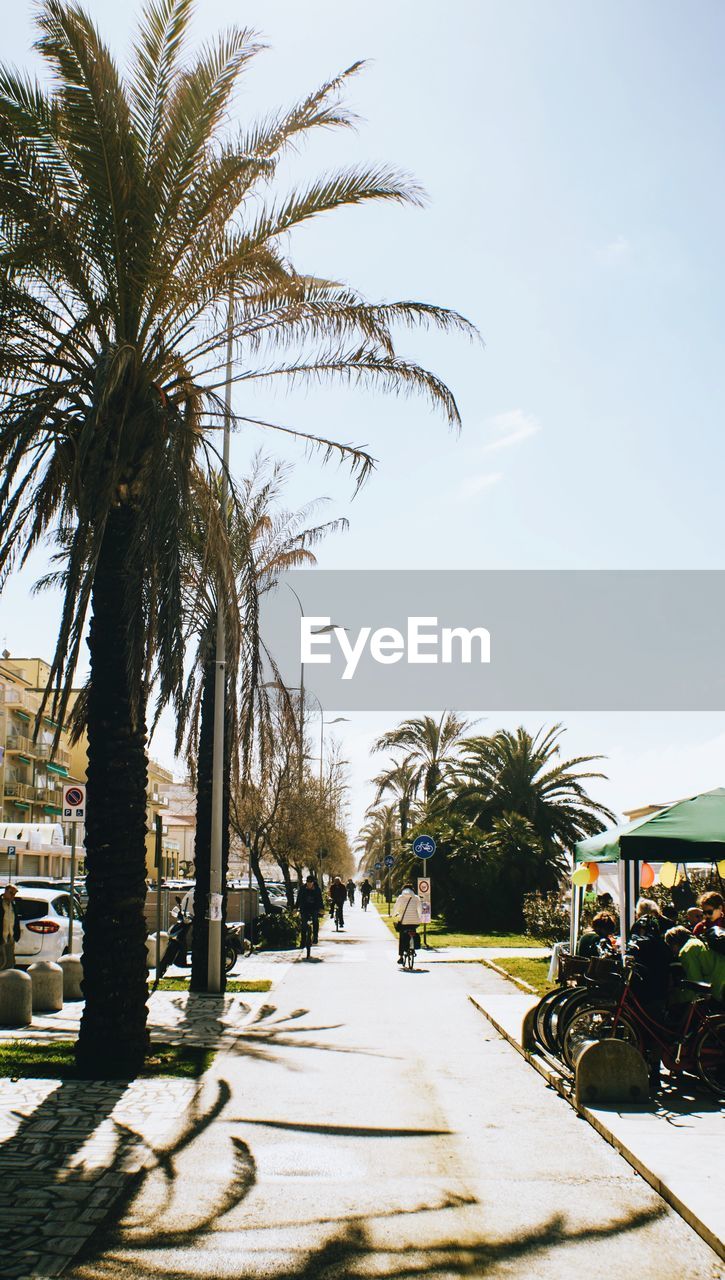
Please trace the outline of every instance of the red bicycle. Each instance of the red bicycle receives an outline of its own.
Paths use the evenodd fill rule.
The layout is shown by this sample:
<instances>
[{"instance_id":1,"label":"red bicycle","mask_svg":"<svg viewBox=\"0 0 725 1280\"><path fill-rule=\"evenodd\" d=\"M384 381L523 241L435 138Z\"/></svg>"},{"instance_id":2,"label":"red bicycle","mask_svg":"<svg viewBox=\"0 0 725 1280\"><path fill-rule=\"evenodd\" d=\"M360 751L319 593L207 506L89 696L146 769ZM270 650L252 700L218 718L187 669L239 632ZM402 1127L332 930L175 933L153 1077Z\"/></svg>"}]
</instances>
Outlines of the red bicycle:
<instances>
[{"instance_id":1,"label":"red bicycle","mask_svg":"<svg viewBox=\"0 0 725 1280\"><path fill-rule=\"evenodd\" d=\"M683 1021L678 1026L662 1021L641 1003L632 989L634 970L631 966L626 969L624 982L619 998L590 1003L573 1015L563 1036L562 1053L565 1061L573 1070L577 1057L586 1043L607 1038L616 1038L633 1044L653 1063L661 1062L672 1075L690 1074L696 1076L719 1097L725 1097L725 1016L712 1001L709 985L687 981L683 985L702 996L687 1006Z\"/></svg>"}]
</instances>

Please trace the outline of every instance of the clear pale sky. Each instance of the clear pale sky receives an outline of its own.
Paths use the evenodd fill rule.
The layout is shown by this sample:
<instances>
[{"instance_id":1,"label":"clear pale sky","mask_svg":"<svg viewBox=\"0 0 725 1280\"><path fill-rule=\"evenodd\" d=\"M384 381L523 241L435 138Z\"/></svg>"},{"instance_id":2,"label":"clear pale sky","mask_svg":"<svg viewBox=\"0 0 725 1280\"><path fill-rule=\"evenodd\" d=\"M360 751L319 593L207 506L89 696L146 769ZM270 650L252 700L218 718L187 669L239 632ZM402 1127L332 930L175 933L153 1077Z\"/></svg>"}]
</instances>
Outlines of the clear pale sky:
<instances>
[{"instance_id":1,"label":"clear pale sky","mask_svg":"<svg viewBox=\"0 0 725 1280\"><path fill-rule=\"evenodd\" d=\"M368 445L380 463L377 472L353 504L349 479L290 448L285 456L299 463L287 495L292 504L328 494L330 514L348 514L351 531L320 549L322 567L720 568L724 566L723 435L724 88L722 70L725 7L711 0L693 6L668 0L451 0L370 0L363 6L287 0L199 0L195 30L198 39L232 21L255 28L270 46L248 75L236 109L246 118L296 99L359 57L371 59L348 96L363 120L357 134L322 137L293 164L290 178L355 161L388 161L414 173L429 193L426 209L372 208L331 216L299 234L292 246L299 267L352 283L371 298L420 298L456 307L479 326L486 348L439 336L406 338L402 348L443 375L458 396L465 428L458 439L422 405L337 390L254 396L250 411ZM569 716L568 751L606 752L611 782L598 792L614 808L671 798L724 782L725 727L720 716ZM57 613L54 601L28 596L40 564L8 586L0 604L0 639L12 652L50 655ZM389 719L370 713L338 727L342 750L353 767L352 829L371 795L363 784L382 762L368 759L370 738L387 727ZM33 67L30 4L4 4L2 60ZM110 0L91 0L88 6L121 60L133 25L133 11ZM280 453L279 442L251 431L234 441L234 466L242 468L255 448ZM163 729L151 750L169 764L170 737ZM481 728L542 720L499 716Z\"/></svg>"}]
</instances>

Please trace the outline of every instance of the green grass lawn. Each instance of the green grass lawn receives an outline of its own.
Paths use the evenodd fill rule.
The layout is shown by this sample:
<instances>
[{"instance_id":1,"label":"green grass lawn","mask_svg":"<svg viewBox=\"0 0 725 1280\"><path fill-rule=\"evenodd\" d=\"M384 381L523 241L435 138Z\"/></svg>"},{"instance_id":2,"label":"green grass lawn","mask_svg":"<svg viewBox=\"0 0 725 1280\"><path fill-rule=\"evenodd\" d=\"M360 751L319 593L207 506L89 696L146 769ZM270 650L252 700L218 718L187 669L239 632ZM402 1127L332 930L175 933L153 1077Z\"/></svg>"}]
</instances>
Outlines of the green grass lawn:
<instances>
[{"instance_id":1,"label":"green grass lawn","mask_svg":"<svg viewBox=\"0 0 725 1280\"><path fill-rule=\"evenodd\" d=\"M26 1041L12 1041L0 1044L0 1078L27 1078L78 1079L76 1072L74 1056L74 1043L70 1041L60 1041L52 1043L30 1043ZM159 1043L153 1044L141 1076L145 1078L163 1076L198 1078L209 1068L216 1050L206 1048Z\"/></svg>"},{"instance_id":2,"label":"green grass lawn","mask_svg":"<svg viewBox=\"0 0 725 1280\"><path fill-rule=\"evenodd\" d=\"M527 983L541 996L552 990L556 984L548 982L549 959L545 958L512 957L510 958L496 958L495 963L497 967L504 970L510 975Z\"/></svg>"},{"instance_id":3,"label":"green grass lawn","mask_svg":"<svg viewBox=\"0 0 725 1280\"><path fill-rule=\"evenodd\" d=\"M271 989L272 981L267 979L250 980L248 981L233 979L227 981L225 991L230 994L260 992L266 992ZM180 991L189 991L189 980L182 978L162 978L159 983L157 990Z\"/></svg>"},{"instance_id":4,"label":"green grass lawn","mask_svg":"<svg viewBox=\"0 0 725 1280\"><path fill-rule=\"evenodd\" d=\"M539 940L523 934L502 932L483 933L449 931L442 920L434 918L427 928L427 938L430 945L444 947L539 947L545 944ZM374 894L374 901L381 917L391 931L395 933L393 923L387 912L387 904L384 898Z\"/></svg>"}]
</instances>

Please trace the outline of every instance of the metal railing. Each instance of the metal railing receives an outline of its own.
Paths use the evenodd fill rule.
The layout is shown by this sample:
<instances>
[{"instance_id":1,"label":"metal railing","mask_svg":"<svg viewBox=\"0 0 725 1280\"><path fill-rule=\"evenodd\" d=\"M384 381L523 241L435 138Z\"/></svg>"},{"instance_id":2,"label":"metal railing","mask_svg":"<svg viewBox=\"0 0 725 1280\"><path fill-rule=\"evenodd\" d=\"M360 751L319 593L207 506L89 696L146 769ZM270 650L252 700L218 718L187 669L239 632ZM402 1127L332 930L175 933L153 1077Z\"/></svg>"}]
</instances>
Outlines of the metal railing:
<instances>
[{"instance_id":1,"label":"metal railing","mask_svg":"<svg viewBox=\"0 0 725 1280\"><path fill-rule=\"evenodd\" d=\"M6 739L6 751L11 752L19 752L28 755L36 755L36 747L31 738L27 736L12 732L8 732Z\"/></svg>"}]
</instances>

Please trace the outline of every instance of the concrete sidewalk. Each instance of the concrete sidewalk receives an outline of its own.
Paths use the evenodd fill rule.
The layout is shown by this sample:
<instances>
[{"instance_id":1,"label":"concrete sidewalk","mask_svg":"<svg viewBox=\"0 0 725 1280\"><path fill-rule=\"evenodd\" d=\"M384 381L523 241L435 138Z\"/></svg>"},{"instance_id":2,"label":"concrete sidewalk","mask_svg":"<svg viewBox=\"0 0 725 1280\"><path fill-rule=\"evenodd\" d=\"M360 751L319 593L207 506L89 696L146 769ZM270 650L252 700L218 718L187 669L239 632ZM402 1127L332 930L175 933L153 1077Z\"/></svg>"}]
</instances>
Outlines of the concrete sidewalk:
<instances>
[{"instance_id":1,"label":"concrete sidewalk","mask_svg":"<svg viewBox=\"0 0 725 1280\"><path fill-rule=\"evenodd\" d=\"M703 1089L668 1090L645 1106L576 1106L571 1083L559 1075L542 1055L524 1050L521 1043L524 1016L537 1002L537 997L512 991L471 996L472 1002L505 1037L571 1104L683 1217L721 1257L725 1259L725 1196L723 1192L723 1109L721 1104Z\"/></svg>"},{"instance_id":2,"label":"concrete sidewalk","mask_svg":"<svg viewBox=\"0 0 725 1280\"><path fill-rule=\"evenodd\" d=\"M489 1280L579 1280L592 1269L659 1280L663 1272L703 1280L725 1275L712 1251L525 1063L468 1001L505 992L505 982L483 965L433 962L421 954L415 972L404 972L395 964L395 941L377 916L353 908L338 936L326 924L312 960L280 965L280 980L258 1006L229 1027L212 1069L189 1096L169 1082L164 1097L138 1082L131 1086L55 1086L0 1145L0 1186L40 1187L39 1205L29 1193L21 1216L8 1218L7 1249L23 1224L26 1268L0 1248L4 1276L42 1275L56 1239L63 1244L63 1260L82 1250L65 1273L74 1280L211 1280L244 1276L271 1280L441 1280L485 1276ZM97 1095L98 1124L89 1104L80 1118L81 1090ZM5 1081L5 1108L13 1111L12 1084ZM84 1232L73 1242L73 1223Z\"/></svg>"}]
</instances>

